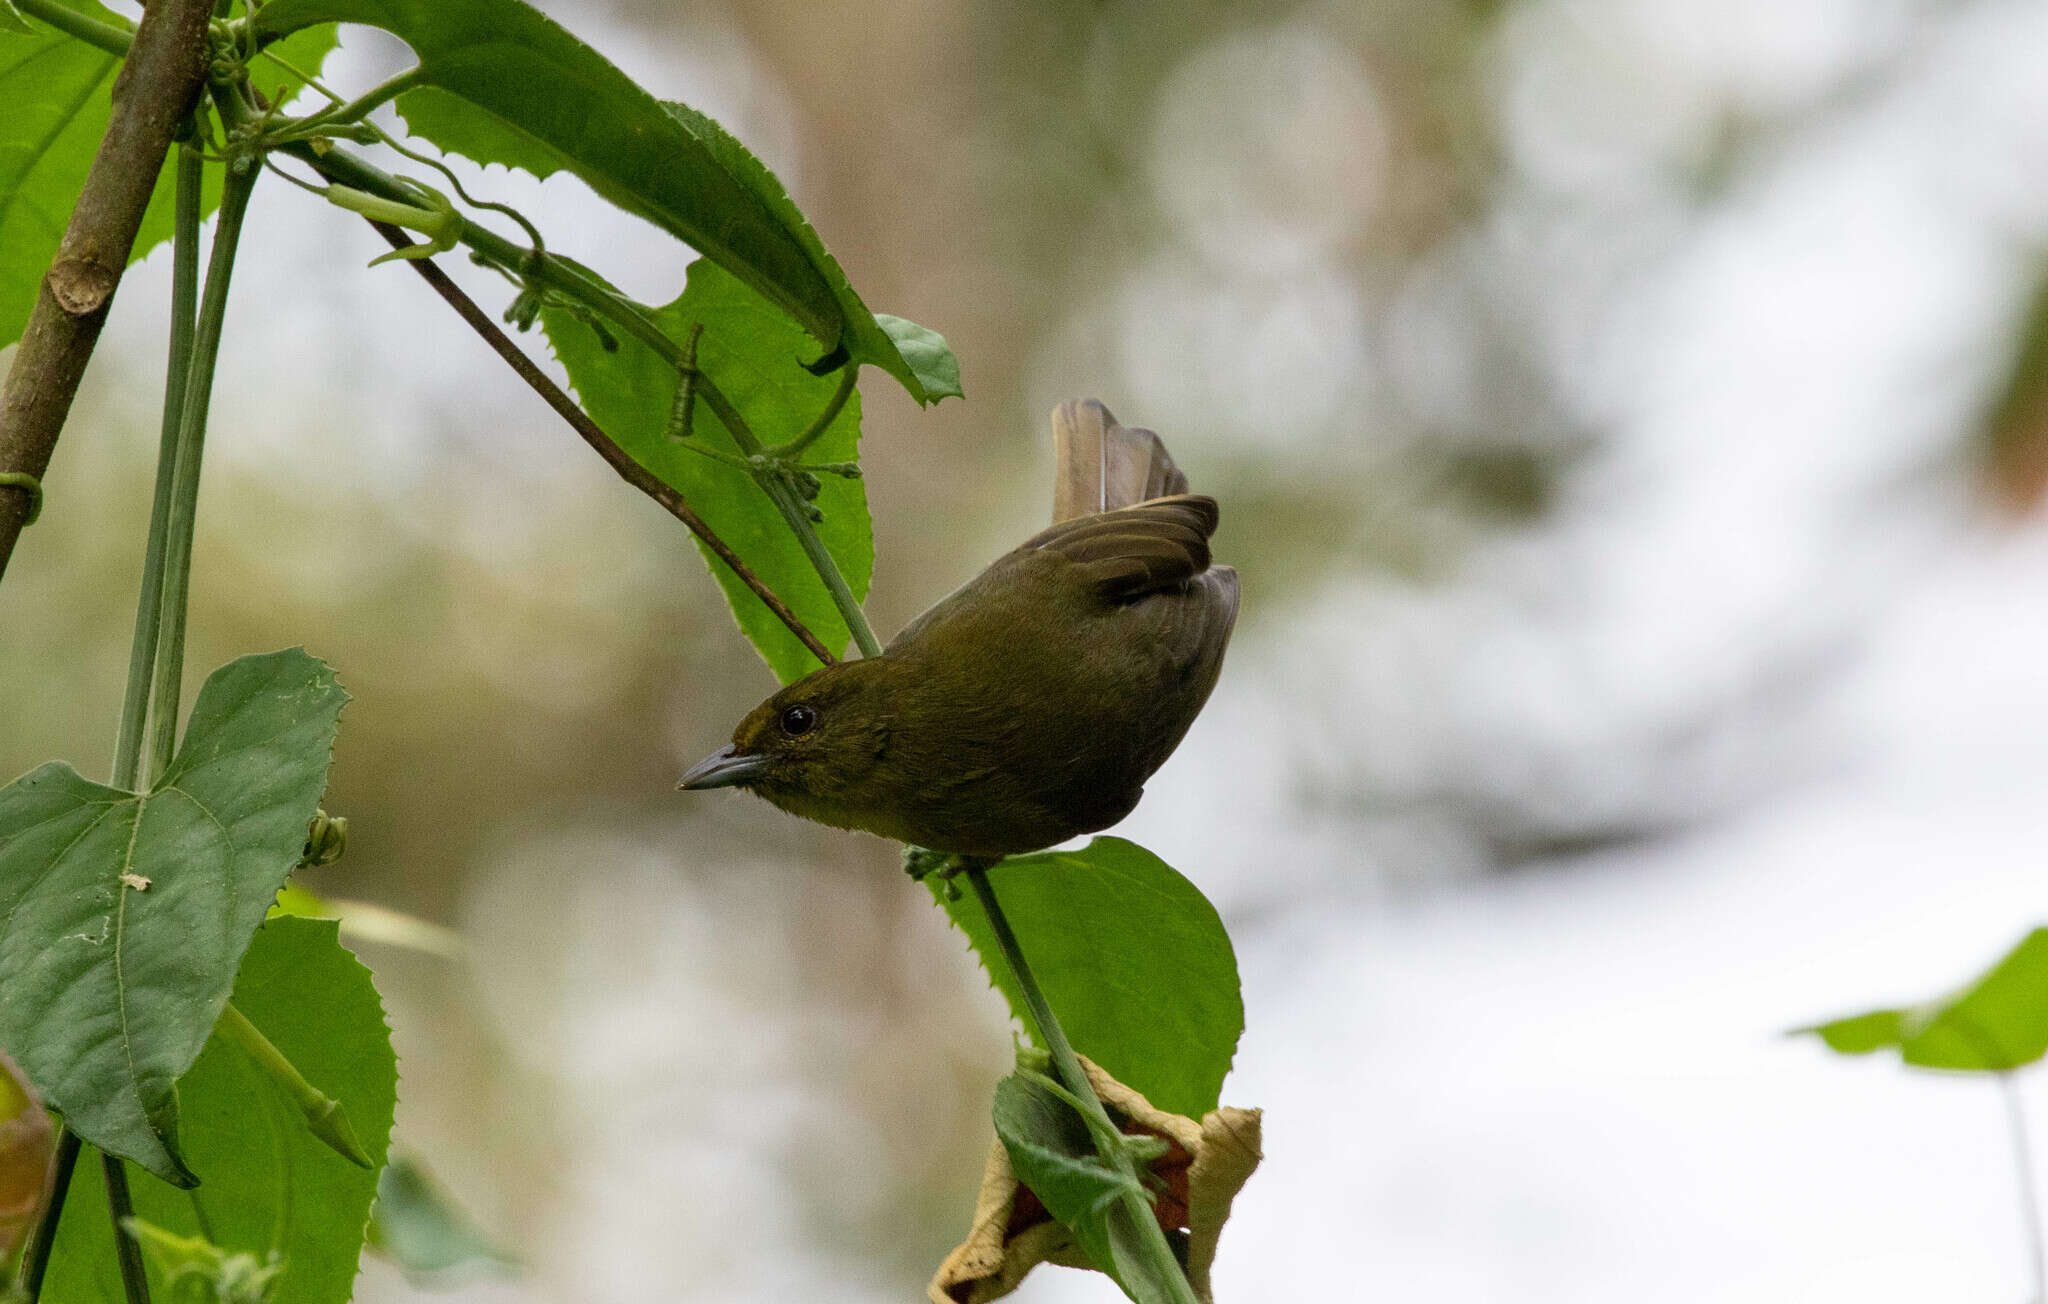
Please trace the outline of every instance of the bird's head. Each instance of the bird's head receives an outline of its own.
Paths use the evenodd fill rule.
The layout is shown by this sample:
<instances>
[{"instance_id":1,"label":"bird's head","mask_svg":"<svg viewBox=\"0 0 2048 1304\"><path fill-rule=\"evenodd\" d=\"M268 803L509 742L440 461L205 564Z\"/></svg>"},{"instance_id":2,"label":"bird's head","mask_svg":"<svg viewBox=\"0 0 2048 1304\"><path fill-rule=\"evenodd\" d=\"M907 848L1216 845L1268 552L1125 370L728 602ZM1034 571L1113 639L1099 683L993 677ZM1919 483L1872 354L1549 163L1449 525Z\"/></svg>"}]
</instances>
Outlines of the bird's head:
<instances>
[{"instance_id":1,"label":"bird's head","mask_svg":"<svg viewBox=\"0 0 2048 1304\"><path fill-rule=\"evenodd\" d=\"M808 807L851 801L886 749L889 724L888 669L880 658L845 662L824 668L781 690L756 707L737 727L730 742L684 774L677 787L688 790L735 786L749 789L787 809L819 819Z\"/></svg>"}]
</instances>

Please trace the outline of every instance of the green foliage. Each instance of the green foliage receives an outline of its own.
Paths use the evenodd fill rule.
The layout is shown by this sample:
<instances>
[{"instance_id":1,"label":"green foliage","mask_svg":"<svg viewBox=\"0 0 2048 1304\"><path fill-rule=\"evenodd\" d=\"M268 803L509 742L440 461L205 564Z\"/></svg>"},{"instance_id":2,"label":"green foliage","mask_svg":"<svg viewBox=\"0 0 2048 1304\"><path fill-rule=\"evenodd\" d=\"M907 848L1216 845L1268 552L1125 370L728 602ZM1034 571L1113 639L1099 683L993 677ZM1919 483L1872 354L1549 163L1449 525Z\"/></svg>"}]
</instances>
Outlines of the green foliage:
<instances>
[{"instance_id":1,"label":"green foliage","mask_svg":"<svg viewBox=\"0 0 2048 1304\"><path fill-rule=\"evenodd\" d=\"M746 471L704 455L691 442L736 456L739 448L703 403L696 404L693 441L672 440L668 433L679 373L644 343L620 337L617 352L607 352L592 329L566 309L551 307L541 313L542 324L586 411L629 455L687 497L692 506L821 640L832 649L844 647L852 635L823 582L769 499ZM698 322L704 326L697 363L723 391L756 434L770 442L795 436L823 409L835 387L835 378L811 376L794 362L806 340L793 323L709 259L692 263L684 295L655 314L662 331L680 342ZM825 474L816 504L824 516L817 530L857 598L866 593L874 561L870 522L862 482ZM740 626L781 681L788 682L816 668L816 659L725 565L703 550ZM807 454L811 462L854 461L858 455L860 403L856 394Z\"/></svg>"},{"instance_id":2,"label":"green foliage","mask_svg":"<svg viewBox=\"0 0 2048 1304\"><path fill-rule=\"evenodd\" d=\"M369 1236L370 1245L399 1266L418 1284L450 1285L480 1275L515 1270L516 1260L492 1241L416 1159L403 1153L392 1156L380 1176Z\"/></svg>"},{"instance_id":3,"label":"green foliage","mask_svg":"<svg viewBox=\"0 0 2048 1304\"><path fill-rule=\"evenodd\" d=\"M1819 1036L1835 1052L1854 1055L1895 1048L1904 1063L1918 1067L1964 1071L2007 1071L2034 1062L2048 1052L2048 927L2031 932L1989 970L1960 992L1911 1007L1877 1010L1795 1030Z\"/></svg>"},{"instance_id":4,"label":"green foliage","mask_svg":"<svg viewBox=\"0 0 2048 1304\"><path fill-rule=\"evenodd\" d=\"M1234 952L1217 912L1196 887L1153 854L1121 838L1098 837L1082 850L1043 852L1005 860L988 872L1030 965L1074 1047L1162 1110L1197 1118L1215 1108L1244 1023ZM968 895L952 901L938 882L926 880L956 925L965 932L1020 1022L1031 1028L1028 1012L978 905Z\"/></svg>"},{"instance_id":5,"label":"green foliage","mask_svg":"<svg viewBox=\"0 0 2048 1304\"><path fill-rule=\"evenodd\" d=\"M877 313L874 320L891 339L904 361L916 376L930 402L947 397L964 397L958 361L941 333L910 320L884 313Z\"/></svg>"},{"instance_id":6,"label":"green foliage","mask_svg":"<svg viewBox=\"0 0 2048 1304\"><path fill-rule=\"evenodd\" d=\"M17 30L0 20L0 117L0 347L19 338L110 118L112 83L121 61L113 55L41 23L28 24ZM131 262L140 260L171 237L175 160L166 163L131 251ZM336 42L336 29L330 24L300 32L277 51L312 76ZM93 0L57 0L83 16L117 25L122 20ZM270 89L296 85L296 79L270 63L259 61L259 83ZM203 193L203 214L218 208L221 182L219 169L210 169Z\"/></svg>"},{"instance_id":7,"label":"green foliage","mask_svg":"<svg viewBox=\"0 0 2048 1304\"><path fill-rule=\"evenodd\" d=\"M41 24L23 25L19 36L12 25L0 24L0 101L9 107L0 116L0 347L20 337L109 118L111 84L119 59ZM90 0L66 0L70 7L96 18L112 18L111 13Z\"/></svg>"},{"instance_id":8,"label":"green foliage","mask_svg":"<svg viewBox=\"0 0 2048 1304\"><path fill-rule=\"evenodd\" d=\"M188 1293L223 1304L267 1304L285 1265L276 1255L230 1254L202 1237L178 1235L132 1215L122 1225L135 1237L150 1265L168 1282L174 1295L189 1287Z\"/></svg>"},{"instance_id":9,"label":"green foliage","mask_svg":"<svg viewBox=\"0 0 2048 1304\"><path fill-rule=\"evenodd\" d=\"M47 764L0 791L0 970L0 1037L44 1097L86 1141L131 1159L168 1181L192 1180L177 1154L177 1079L189 1068L221 1013L249 938L304 848L306 827L323 790L340 709L347 697L324 662L294 649L235 661L210 676L194 706L179 753L148 795L126 793L85 779L61 761Z\"/></svg>"},{"instance_id":10,"label":"green foliage","mask_svg":"<svg viewBox=\"0 0 2048 1304\"><path fill-rule=\"evenodd\" d=\"M821 269L845 315L852 338L848 347L855 361L883 366L920 403L931 403L948 396L962 396L957 362L941 335L903 319L878 317L870 312L778 178L719 123L685 104L665 100L662 106L717 158L720 164L795 234L814 266Z\"/></svg>"},{"instance_id":11,"label":"green foliage","mask_svg":"<svg viewBox=\"0 0 2048 1304\"><path fill-rule=\"evenodd\" d=\"M311 1134L293 1102L231 1037L216 1035L180 1084L182 1151L203 1184L189 1192L143 1177L132 1185L138 1216L171 1233L201 1237L229 1254L249 1255L260 1264L276 1253L284 1269L268 1295L273 1304L343 1304L351 1294L377 1176L348 1162ZM279 917L258 930L234 986L234 1003L310 1081L343 1103L373 1161L383 1162L396 1098L396 1063L381 1005L369 972L338 941L335 921ZM124 1299L107 1229L105 1195L97 1163L79 1165L43 1296L47 1304L113 1304Z\"/></svg>"},{"instance_id":12,"label":"green foliage","mask_svg":"<svg viewBox=\"0 0 2048 1304\"><path fill-rule=\"evenodd\" d=\"M992 1119L1019 1181L1037 1195L1052 1217L1070 1230L1093 1264L1112 1278L1138 1304L1167 1304L1176 1297L1141 1246L1135 1211L1123 1196L1134 1184L1098 1157L1088 1129L1080 1114L1045 1082L1034 1075L1014 1074L998 1082Z\"/></svg>"},{"instance_id":13,"label":"green foliage","mask_svg":"<svg viewBox=\"0 0 2048 1304\"><path fill-rule=\"evenodd\" d=\"M844 346L855 361L883 366L921 401L935 401L846 281L842 272L766 168L720 128L690 111L666 108L605 58L522 0L276 0L259 14L258 33L276 37L316 23L340 20L378 26L405 41L418 57L423 88L401 95L398 106L410 129L444 149L481 162L518 167L541 177L568 169L617 206L644 218L709 256L796 319L829 353Z\"/></svg>"}]
</instances>

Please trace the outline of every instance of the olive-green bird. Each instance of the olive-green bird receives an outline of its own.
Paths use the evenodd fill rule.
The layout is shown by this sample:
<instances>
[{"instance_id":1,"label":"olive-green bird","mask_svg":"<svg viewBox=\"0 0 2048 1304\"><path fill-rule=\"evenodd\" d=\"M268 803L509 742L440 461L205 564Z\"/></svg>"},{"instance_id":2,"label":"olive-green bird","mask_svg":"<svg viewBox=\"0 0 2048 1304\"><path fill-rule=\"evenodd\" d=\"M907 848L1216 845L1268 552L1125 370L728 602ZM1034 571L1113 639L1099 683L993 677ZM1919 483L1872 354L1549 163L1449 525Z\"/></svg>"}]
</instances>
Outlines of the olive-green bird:
<instances>
[{"instance_id":1,"label":"olive-green bird","mask_svg":"<svg viewBox=\"0 0 2048 1304\"><path fill-rule=\"evenodd\" d=\"M824 667L753 709L724 746L684 775L681 789L743 786L792 814L950 854L990 858L1035 850L1117 823L1136 806L1146 782L1182 740L1217 680L1240 600L1236 572L1211 562L1208 540L1219 521L1215 500L1193 493L1154 432L1122 427L1099 401L1063 403L1052 415L1058 462L1053 523L916 619L876 657Z\"/></svg>"}]
</instances>

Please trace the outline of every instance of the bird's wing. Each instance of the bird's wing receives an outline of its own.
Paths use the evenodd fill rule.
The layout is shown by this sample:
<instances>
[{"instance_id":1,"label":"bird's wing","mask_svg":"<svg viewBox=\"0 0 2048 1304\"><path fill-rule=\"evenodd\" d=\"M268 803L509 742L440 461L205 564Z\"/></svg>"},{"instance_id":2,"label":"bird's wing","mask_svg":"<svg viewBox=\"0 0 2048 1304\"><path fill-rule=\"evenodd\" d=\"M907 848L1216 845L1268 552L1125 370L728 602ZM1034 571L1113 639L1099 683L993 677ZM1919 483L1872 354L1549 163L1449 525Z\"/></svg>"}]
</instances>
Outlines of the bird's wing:
<instances>
[{"instance_id":1,"label":"bird's wing","mask_svg":"<svg viewBox=\"0 0 2048 1304\"><path fill-rule=\"evenodd\" d=\"M1149 429L1123 427L1100 401L1092 399L1067 400L1051 414L1057 461L1053 518L1054 523L1126 507L1151 499L1187 493L1187 478L1175 465L1159 436Z\"/></svg>"},{"instance_id":2,"label":"bird's wing","mask_svg":"<svg viewBox=\"0 0 2048 1304\"><path fill-rule=\"evenodd\" d=\"M1216 500L1202 495L1181 495L1156 499L1119 510L1066 520L1040 533L1017 550L1019 554L1049 553L1081 568L1081 579L1101 597L1115 601L1130 601L1150 593L1180 588L1210 568L1209 538L1218 523Z\"/></svg>"}]
</instances>

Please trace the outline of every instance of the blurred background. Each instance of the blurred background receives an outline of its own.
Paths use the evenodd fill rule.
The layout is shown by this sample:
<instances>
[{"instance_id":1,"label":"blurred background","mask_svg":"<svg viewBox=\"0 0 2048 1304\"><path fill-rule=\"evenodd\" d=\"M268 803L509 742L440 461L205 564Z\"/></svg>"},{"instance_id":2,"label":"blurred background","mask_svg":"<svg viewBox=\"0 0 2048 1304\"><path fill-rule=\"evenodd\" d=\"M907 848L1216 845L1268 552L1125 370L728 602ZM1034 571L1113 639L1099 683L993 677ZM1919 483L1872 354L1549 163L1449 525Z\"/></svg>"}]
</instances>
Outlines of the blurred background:
<instances>
[{"instance_id":1,"label":"blurred background","mask_svg":"<svg viewBox=\"0 0 2048 1304\"><path fill-rule=\"evenodd\" d=\"M943 330L961 359L969 397L922 413L874 371L862 389L878 558L870 611L884 636L1042 522L1050 497L1049 407L1083 393L1160 432L1225 513L1218 552L1244 573L1245 615L1213 704L1121 832L1159 851L1219 903L1238 945L1249 1024L1224 1100L1266 1108L1266 1162L1241 1196L1215 1271L1220 1300L2021 1301L2029 1286L2006 1127L1992 1086L1832 1058L1785 1028L1953 986L2048 916L2048 516L2047 8L2024 0L1581 0L846 6L550 0L543 7L650 87L720 118L779 171L871 305ZM191 680L234 655L302 643L335 664L352 693L326 808L352 820L348 855L313 886L445 923L467 943L457 959L367 943L402 1054L400 1133L528 1269L453 1292L463 1303L911 1299L967 1224L1010 1037L1002 1004L886 843L799 823L739 794L677 795L672 782L772 686L675 522L617 481L401 267L363 268L384 247L361 222L271 179L258 189L221 367L198 540ZM132 275L0 600L0 773L62 755L94 774L109 764L155 451L168 256ZM552 243L656 302L676 294L688 255L579 187L489 169L474 185L539 217ZM395 42L350 28L327 80L359 90L406 62ZM1110 1301L1106 1279L1042 1268L1019 1299ZM417 1289L371 1260L358 1298L384 1304ZM2048 1131L2048 1089L2026 1080L2025 1101ZM456 268L496 308L504 285Z\"/></svg>"}]
</instances>

